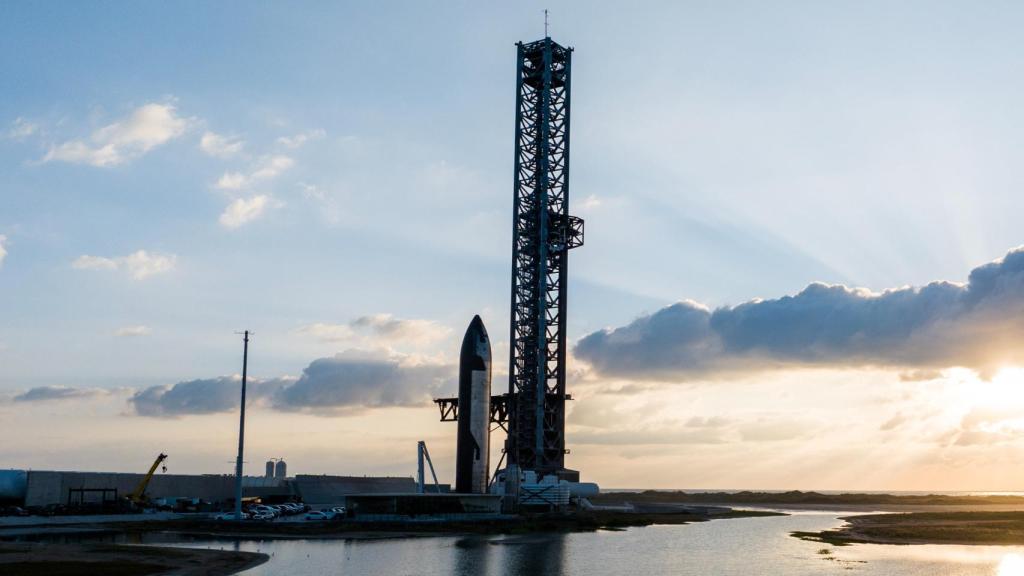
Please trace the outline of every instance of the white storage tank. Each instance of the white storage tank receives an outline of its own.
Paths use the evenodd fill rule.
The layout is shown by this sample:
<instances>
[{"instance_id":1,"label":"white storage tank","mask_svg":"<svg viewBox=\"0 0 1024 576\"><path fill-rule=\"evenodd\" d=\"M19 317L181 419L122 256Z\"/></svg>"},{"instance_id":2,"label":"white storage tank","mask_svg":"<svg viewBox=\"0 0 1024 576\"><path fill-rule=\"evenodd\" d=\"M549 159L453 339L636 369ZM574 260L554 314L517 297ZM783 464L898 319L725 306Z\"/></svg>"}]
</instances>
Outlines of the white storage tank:
<instances>
[{"instance_id":1,"label":"white storage tank","mask_svg":"<svg viewBox=\"0 0 1024 576\"><path fill-rule=\"evenodd\" d=\"M283 479L287 478L287 466L284 460L282 459L277 461L275 468L275 472L274 477L278 479Z\"/></svg>"}]
</instances>

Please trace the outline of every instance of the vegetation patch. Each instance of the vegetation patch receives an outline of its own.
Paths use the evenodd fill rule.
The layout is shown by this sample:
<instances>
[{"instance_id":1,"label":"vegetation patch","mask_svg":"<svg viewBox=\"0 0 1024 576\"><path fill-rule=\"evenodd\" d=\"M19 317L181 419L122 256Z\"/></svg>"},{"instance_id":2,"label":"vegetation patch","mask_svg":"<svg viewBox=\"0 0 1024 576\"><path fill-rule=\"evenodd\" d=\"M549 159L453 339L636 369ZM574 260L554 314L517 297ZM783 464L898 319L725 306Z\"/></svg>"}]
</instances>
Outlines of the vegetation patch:
<instances>
[{"instance_id":1,"label":"vegetation patch","mask_svg":"<svg viewBox=\"0 0 1024 576\"><path fill-rule=\"evenodd\" d=\"M644 503L737 504L813 505L820 506L889 505L912 506L971 506L1011 505L1024 506L1024 497L1003 495L981 496L919 495L870 494L860 493L826 494L817 492L791 491L778 493L746 491L736 492L698 492L645 490L637 492L605 492L589 498L594 504Z\"/></svg>"},{"instance_id":2,"label":"vegetation patch","mask_svg":"<svg viewBox=\"0 0 1024 576\"><path fill-rule=\"evenodd\" d=\"M81 561L21 561L2 565L3 573L8 576L76 576L97 575L101 574L107 576L145 576L163 573L168 571L167 567L130 562L108 561L89 562Z\"/></svg>"},{"instance_id":3,"label":"vegetation patch","mask_svg":"<svg viewBox=\"0 0 1024 576\"><path fill-rule=\"evenodd\" d=\"M920 544L924 543L949 544L1024 545L1024 512L929 512L923 513L889 514L855 516L842 518L848 523L839 529L819 532L792 532L791 536L810 541L826 543L838 546L855 543Z\"/></svg>"}]
</instances>

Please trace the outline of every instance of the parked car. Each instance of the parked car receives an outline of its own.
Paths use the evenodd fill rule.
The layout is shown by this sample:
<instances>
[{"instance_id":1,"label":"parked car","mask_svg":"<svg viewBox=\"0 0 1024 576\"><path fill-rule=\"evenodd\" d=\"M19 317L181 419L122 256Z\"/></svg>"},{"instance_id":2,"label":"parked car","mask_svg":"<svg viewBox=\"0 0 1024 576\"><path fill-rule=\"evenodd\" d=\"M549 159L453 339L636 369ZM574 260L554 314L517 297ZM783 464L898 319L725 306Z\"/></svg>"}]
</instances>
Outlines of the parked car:
<instances>
[{"instance_id":1,"label":"parked car","mask_svg":"<svg viewBox=\"0 0 1024 576\"><path fill-rule=\"evenodd\" d=\"M328 510L338 515L345 516L347 512L345 507L333 507Z\"/></svg>"},{"instance_id":2,"label":"parked car","mask_svg":"<svg viewBox=\"0 0 1024 576\"><path fill-rule=\"evenodd\" d=\"M218 521L230 521L235 520L236 517L234 512L230 512L228 513L222 513L215 516L214 519ZM243 512L240 517L244 520L250 519L249 514Z\"/></svg>"},{"instance_id":3,"label":"parked car","mask_svg":"<svg viewBox=\"0 0 1024 576\"><path fill-rule=\"evenodd\" d=\"M275 517L280 514L279 510L270 506L266 505L256 505L250 507L248 511L254 514L268 514Z\"/></svg>"},{"instance_id":4,"label":"parked car","mask_svg":"<svg viewBox=\"0 0 1024 576\"><path fill-rule=\"evenodd\" d=\"M318 521L326 521L330 519L330 516L323 512L317 511L308 512L304 515L303 520L313 522Z\"/></svg>"}]
</instances>

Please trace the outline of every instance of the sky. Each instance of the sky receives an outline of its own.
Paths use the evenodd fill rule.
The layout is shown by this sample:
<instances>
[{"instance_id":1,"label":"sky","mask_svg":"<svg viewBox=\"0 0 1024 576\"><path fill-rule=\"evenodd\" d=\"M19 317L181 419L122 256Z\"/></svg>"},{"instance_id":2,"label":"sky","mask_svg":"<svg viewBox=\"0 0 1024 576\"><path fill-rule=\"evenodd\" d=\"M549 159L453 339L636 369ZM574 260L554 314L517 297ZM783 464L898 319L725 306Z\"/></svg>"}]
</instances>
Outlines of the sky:
<instances>
[{"instance_id":1,"label":"sky","mask_svg":"<svg viewBox=\"0 0 1024 576\"><path fill-rule=\"evenodd\" d=\"M242 330L252 330L246 460L255 474L267 458L284 457L291 473L413 475L417 440L426 440L441 478L453 476L455 426L440 422L431 397L454 394L459 341L473 314L481 314L495 344L495 388L506 388L516 42L544 37L543 9L550 9L550 36L573 48L570 212L586 219L586 244L570 257L568 466L606 487L904 490L1018 490L1024 483L1024 339L1023 195L1024 43L1018 32L1024 7L1010 2L642 2L513 3L423 2L0 3L0 361L0 468L138 471L164 451L173 473L230 473L236 444Z\"/></svg>"}]
</instances>

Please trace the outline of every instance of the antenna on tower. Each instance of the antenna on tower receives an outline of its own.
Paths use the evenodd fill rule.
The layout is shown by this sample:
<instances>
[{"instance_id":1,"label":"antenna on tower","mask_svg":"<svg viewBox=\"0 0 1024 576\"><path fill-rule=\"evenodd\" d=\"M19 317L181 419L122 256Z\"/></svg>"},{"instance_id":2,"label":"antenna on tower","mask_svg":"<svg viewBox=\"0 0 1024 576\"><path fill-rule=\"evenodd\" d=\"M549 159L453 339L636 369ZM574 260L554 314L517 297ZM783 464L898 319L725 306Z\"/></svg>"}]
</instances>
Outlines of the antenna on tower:
<instances>
[{"instance_id":1,"label":"antenna on tower","mask_svg":"<svg viewBox=\"0 0 1024 576\"><path fill-rule=\"evenodd\" d=\"M548 10L544 8L544 27L545 37L549 36L548 30L549 26L548 19Z\"/></svg>"}]
</instances>

